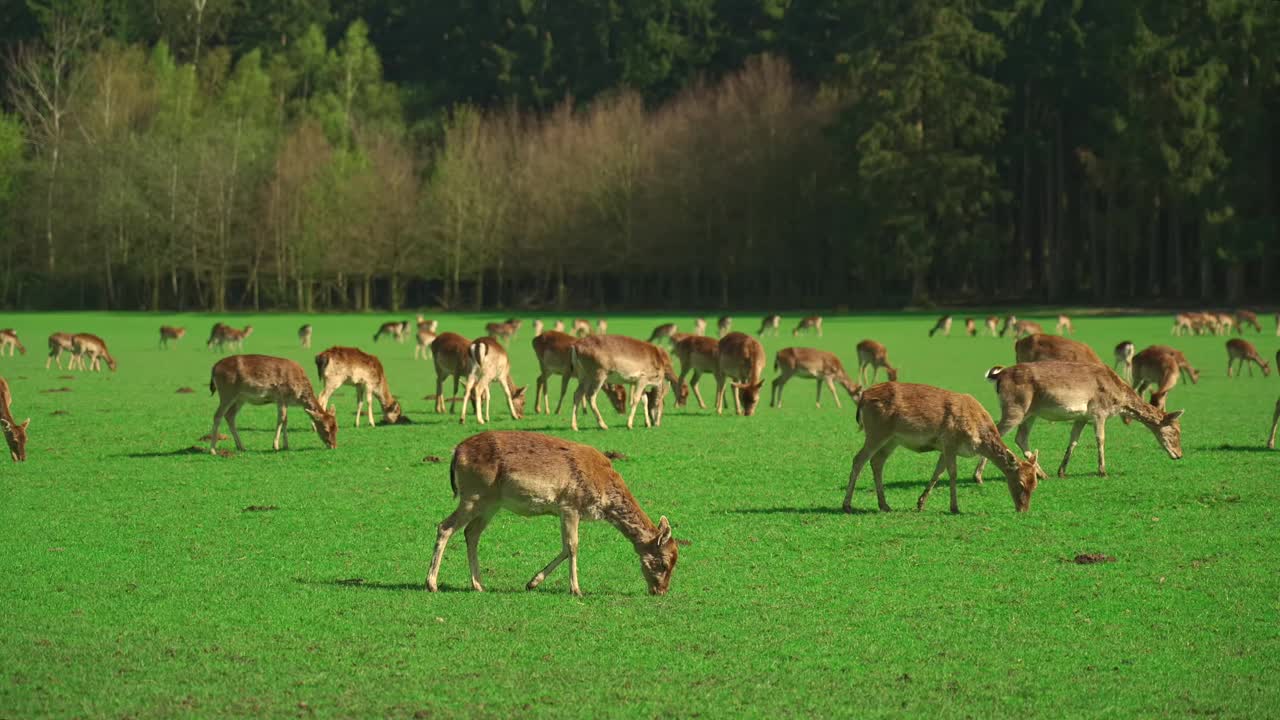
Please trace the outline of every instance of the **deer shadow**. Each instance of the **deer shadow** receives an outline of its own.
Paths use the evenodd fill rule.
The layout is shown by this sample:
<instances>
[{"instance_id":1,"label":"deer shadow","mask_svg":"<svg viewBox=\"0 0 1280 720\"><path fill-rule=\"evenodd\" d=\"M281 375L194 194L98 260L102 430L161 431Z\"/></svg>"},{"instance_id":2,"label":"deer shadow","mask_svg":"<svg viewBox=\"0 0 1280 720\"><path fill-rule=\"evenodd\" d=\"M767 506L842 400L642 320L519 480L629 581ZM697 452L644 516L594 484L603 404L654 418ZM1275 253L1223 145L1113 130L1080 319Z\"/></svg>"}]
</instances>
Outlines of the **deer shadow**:
<instances>
[{"instance_id":1,"label":"deer shadow","mask_svg":"<svg viewBox=\"0 0 1280 720\"><path fill-rule=\"evenodd\" d=\"M1278 451L1266 448L1264 444L1254 445L1244 445L1222 444L1217 446L1205 446L1194 448L1198 451L1211 452L1235 452L1258 453L1274 453Z\"/></svg>"}]
</instances>

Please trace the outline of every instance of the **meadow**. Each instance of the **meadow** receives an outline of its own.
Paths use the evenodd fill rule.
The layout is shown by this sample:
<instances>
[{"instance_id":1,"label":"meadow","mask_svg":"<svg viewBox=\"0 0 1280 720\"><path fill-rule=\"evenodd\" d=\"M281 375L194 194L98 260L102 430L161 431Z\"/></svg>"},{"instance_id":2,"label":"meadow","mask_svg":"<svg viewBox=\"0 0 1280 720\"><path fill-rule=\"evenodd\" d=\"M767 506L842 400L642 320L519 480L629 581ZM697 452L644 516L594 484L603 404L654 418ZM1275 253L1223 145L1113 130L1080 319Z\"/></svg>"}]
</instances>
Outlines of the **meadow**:
<instances>
[{"instance_id":1,"label":"meadow","mask_svg":"<svg viewBox=\"0 0 1280 720\"><path fill-rule=\"evenodd\" d=\"M851 401L814 408L813 381L792 380L783 409L764 407L752 418L668 406L661 428L632 430L601 400L611 430L570 431L567 413L511 420L499 394L489 428L539 430L626 455L614 463L650 516L667 515L684 546L667 596L648 596L631 546L606 523L582 525L580 565L584 599L571 598L564 566L531 593L523 584L561 548L557 519L498 514L479 547L486 593L471 593L461 535L448 547L436 595L422 592L437 523L453 509L447 465L453 446L480 428L433 412L434 370L413 357L413 343L369 342L383 316L79 314L7 314L31 352L0 361L13 390L15 417L32 417L27 461L0 469L0 618L0 717L48 717L569 716L1186 716L1260 717L1280 709L1280 530L1280 453L1263 449L1280 383L1275 376L1228 380L1221 337L1169 338L1170 316L1076 317L1077 336L1108 360L1117 341L1174 344L1203 372L1199 384L1174 389L1168 407L1185 408L1182 461L1171 461L1144 427L1108 424L1108 478L1096 477L1093 433L1083 437L1067 478L1042 481L1027 514L1016 514L998 471L981 487L971 481L973 461L961 461L960 515L950 515L944 481L923 513L913 508L937 458L899 450L885 468L891 513L877 513L869 468L860 479L852 516L839 511L853 453L862 445ZM211 428L210 366L218 359L202 343L214 320L256 327L244 351L295 358L314 379L313 354L335 343L378 353L412 424L353 429L354 390L335 395L341 424L337 450L325 450L294 409L291 451L272 453L273 409L247 407L239 423L248 451L219 458L191 450ZM925 336L935 317L911 314L828 316L823 337L790 338L793 315L784 315L782 337L764 339L772 379L772 353L793 344L832 349L854 373L859 339L881 340L905 380L974 394L999 419L987 368L1015 362L1009 339ZM45 370L44 337L61 330L101 334L120 364L115 374ZM1031 438L1051 474L1066 446L1069 426L1039 422ZM529 318L512 345L513 377L531 388L536 374ZM646 337L656 324L693 316L609 316L611 332ZM474 337L495 315L440 315L441 328ZM172 350L156 348L161 323L187 326L190 334ZM302 322L315 323L314 348L300 349L294 333ZM1257 346L1269 358L1280 344L1268 322ZM1084 553L1104 553L1115 562L1076 564ZM759 316L738 315L737 329L755 331Z\"/></svg>"}]
</instances>

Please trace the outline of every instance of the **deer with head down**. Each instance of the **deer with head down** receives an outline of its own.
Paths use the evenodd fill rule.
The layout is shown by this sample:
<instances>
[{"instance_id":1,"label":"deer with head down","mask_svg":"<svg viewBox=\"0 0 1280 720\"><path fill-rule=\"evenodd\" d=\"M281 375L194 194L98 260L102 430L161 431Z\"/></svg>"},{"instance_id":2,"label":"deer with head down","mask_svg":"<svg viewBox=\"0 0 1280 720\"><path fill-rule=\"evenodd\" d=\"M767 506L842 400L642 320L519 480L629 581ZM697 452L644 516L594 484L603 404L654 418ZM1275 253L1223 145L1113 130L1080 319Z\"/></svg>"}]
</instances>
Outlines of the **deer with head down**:
<instances>
[{"instance_id":1,"label":"deer with head down","mask_svg":"<svg viewBox=\"0 0 1280 720\"><path fill-rule=\"evenodd\" d=\"M596 417L600 429L608 429L598 407L597 395L607 384L631 387L627 428L632 429L637 408L644 404L644 421L647 428L660 426L667 383L671 382L681 402L686 391L675 375L670 359L666 351L652 344L628 337L615 335L594 335L578 340L572 347L571 360L578 383L571 415L571 428L578 430L577 418L579 409L589 405ZM617 397L611 394L614 402L619 402Z\"/></svg>"},{"instance_id":2,"label":"deer with head down","mask_svg":"<svg viewBox=\"0 0 1280 720\"><path fill-rule=\"evenodd\" d=\"M965 329L968 336L975 337L978 332L976 321L972 317L967 317L965 320Z\"/></svg>"},{"instance_id":3,"label":"deer with head down","mask_svg":"<svg viewBox=\"0 0 1280 720\"><path fill-rule=\"evenodd\" d=\"M1261 370L1264 377L1269 376L1271 370L1268 362L1263 360L1252 343L1243 339L1233 338L1226 342L1228 357L1227 377L1233 377L1233 365L1239 364L1239 369L1248 368L1250 378L1253 374L1253 365L1257 365Z\"/></svg>"},{"instance_id":4,"label":"deer with head down","mask_svg":"<svg viewBox=\"0 0 1280 720\"><path fill-rule=\"evenodd\" d=\"M1237 331L1242 335L1244 334L1244 329L1246 325L1253 327L1259 335L1262 331L1257 314L1249 310L1244 309L1240 309L1235 312L1236 327Z\"/></svg>"},{"instance_id":5,"label":"deer with head down","mask_svg":"<svg viewBox=\"0 0 1280 720\"><path fill-rule=\"evenodd\" d=\"M495 514L504 508L524 516L555 514L561 519L562 551L527 583L526 590L536 589L564 560L569 560L569 592L581 596L577 569L579 520L603 520L614 526L634 545L650 595L664 595L667 591L679 552L666 516L655 525L643 511L608 458L594 448L537 433L512 431L487 432L467 438L455 448L450 468L450 484L459 506L440 523L425 590L437 592L439 568L449 539L458 528L464 528L473 591L482 591L477 542Z\"/></svg>"},{"instance_id":6,"label":"deer with head down","mask_svg":"<svg viewBox=\"0 0 1280 720\"><path fill-rule=\"evenodd\" d=\"M48 345L49 351L46 363L46 369L48 369L51 362L56 362L58 369L62 369L61 361L61 357L64 352L74 355L74 350L73 343L74 335L70 333L57 332L52 334L48 338Z\"/></svg>"},{"instance_id":7,"label":"deer with head down","mask_svg":"<svg viewBox=\"0 0 1280 720\"><path fill-rule=\"evenodd\" d=\"M823 317L816 315L811 315L801 319L793 330L792 334L794 338L801 333L806 331L815 332L820 338L823 334Z\"/></svg>"},{"instance_id":8,"label":"deer with head down","mask_svg":"<svg viewBox=\"0 0 1280 720\"><path fill-rule=\"evenodd\" d=\"M705 409L706 405L700 393L699 381L704 374L716 375L719 365L719 341L712 337L688 335L675 335L674 351L681 364L681 372L679 376L679 385L684 386L686 377L692 375L688 382L688 388L695 397L701 409Z\"/></svg>"},{"instance_id":9,"label":"deer with head down","mask_svg":"<svg viewBox=\"0 0 1280 720\"><path fill-rule=\"evenodd\" d=\"M945 315L939 318L928 334L932 338L936 333L941 332L945 336L949 336L952 325L952 315Z\"/></svg>"},{"instance_id":10,"label":"deer with head down","mask_svg":"<svg viewBox=\"0 0 1280 720\"><path fill-rule=\"evenodd\" d=\"M1150 403L1163 410L1166 406L1166 397L1182 376L1188 377L1193 384L1198 381L1198 371L1188 363L1182 353L1166 346L1151 346L1133 356L1132 367L1132 381L1135 391L1140 394L1149 387L1154 388L1150 397Z\"/></svg>"},{"instance_id":11,"label":"deer with head down","mask_svg":"<svg viewBox=\"0 0 1280 720\"><path fill-rule=\"evenodd\" d=\"M492 338L508 343L513 339L522 323L520 319L512 318L500 323L487 323L485 327L487 335Z\"/></svg>"},{"instance_id":12,"label":"deer with head down","mask_svg":"<svg viewBox=\"0 0 1280 720\"><path fill-rule=\"evenodd\" d=\"M236 419L239 411L246 404L260 405L275 404L279 409L273 450L288 449L287 412L290 405L301 406L324 445L331 449L336 448L337 425L335 412L321 406L303 369L297 362L283 358L259 355L234 355L222 359L213 365L209 387L211 393L219 393L220 402L214 417L210 440L210 454L216 454L219 425L225 416L237 449L241 451L245 449L237 430Z\"/></svg>"},{"instance_id":13,"label":"deer with head down","mask_svg":"<svg viewBox=\"0 0 1280 720\"><path fill-rule=\"evenodd\" d=\"M460 383L470 370L470 361L469 350L471 342L464 337L455 333L447 332L438 335L431 343L431 355L436 373L436 413L445 413L445 398L443 391L445 380L452 376L454 381L452 394L450 398L448 412L452 414L457 400Z\"/></svg>"},{"instance_id":14,"label":"deer with head down","mask_svg":"<svg viewBox=\"0 0 1280 720\"><path fill-rule=\"evenodd\" d=\"M561 391L555 412L558 416L561 411L570 379L574 376L572 361L572 349L577 340L574 336L553 330L543 332L532 339L532 346L539 363L540 371L535 387L535 413L550 413L549 390L548 384L551 377L558 374L562 377Z\"/></svg>"},{"instance_id":15,"label":"deer with head down","mask_svg":"<svg viewBox=\"0 0 1280 720\"><path fill-rule=\"evenodd\" d=\"M491 418L490 401L490 385L495 382L499 383L506 397L512 419L522 419L525 403L525 387L516 387L510 375L509 356L501 344L493 337L482 337L473 341L469 347L469 370L463 396L463 406L459 424L465 424L467 415L467 404L469 399L474 401L476 419L479 424L484 425L487 417Z\"/></svg>"},{"instance_id":16,"label":"deer with head down","mask_svg":"<svg viewBox=\"0 0 1280 720\"><path fill-rule=\"evenodd\" d=\"M104 359L108 368L114 373L117 369L117 364L115 360L110 354L104 340L96 335L85 333L79 333L72 336L72 357L68 367L86 370L85 359L89 359L88 371L101 371L101 364Z\"/></svg>"},{"instance_id":17,"label":"deer with head down","mask_svg":"<svg viewBox=\"0 0 1280 720\"><path fill-rule=\"evenodd\" d=\"M159 347L163 349L168 347L170 341L176 342L180 340L185 336L186 330L184 327L176 327L161 325L159 331Z\"/></svg>"},{"instance_id":18,"label":"deer with head down","mask_svg":"<svg viewBox=\"0 0 1280 720\"><path fill-rule=\"evenodd\" d=\"M665 323L655 327L647 341L655 344L659 341L664 340L670 343L674 344L675 341L674 336L678 334L678 327L676 323Z\"/></svg>"},{"instance_id":19,"label":"deer with head down","mask_svg":"<svg viewBox=\"0 0 1280 720\"><path fill-rule=\"evenodd\" d=\"M740 332L730 332L719 341L716 375L717 387L717 414L723 414L725 392L727 387L732 389L736 414L752 416L758 405L764 380L763 375L766 359L763 347L755 338Z\"/></svg>"},{"instance_id":20,"label":"deer with head down","mask_svg":"<svg viewBox=\"0 0 1280 720\"><path fill-rule=\"evenodd\" d=\"M385 337L393 338L396 342L403 343L408 329L409 321L389 321L381 324L373 336L373 342L377 342L380 338Z\"/></svg>"},{"instance_id":21,"label":"deer with head down","mask_svg":"<svg viewBox=\"0 0 1280 720\"><path fill-rule=\"evenodd\" d=\"M757 333L757 337L763 337L765 333L771 331L774 336L779 335L781 318L778 314L772 314L764 317L760 328Z\"/></svg>"},{"instance_id":22,"label":"deer with head down","mask_svg":"<svg viewBox=\"0 0 1280 720\"><path fill-rule=\"evenodd\" d=\"M252 325L246 325L243 330L239 330L218 321L213 327L207 345L208 349L216 349L220 351L243 349L245 339L251 335L254 329Z\"/></svg>"},{"instance_id":23,"label":"deer with head down","mask_svg":"<svg viewBox=\"0 0 1280 720\"><path fill-rule=\"evenodd\" d=\"M861 387L850 379L838 357L832 353L811 348L794 347L781 350L776 354L774 369L780 373L773 381L771 387L771 407L782 408L782 396L785 385L791 378L796 376L815 379L817 388L816 407L820 408L822 390L824 382L829 389L837 408L842 408L835 385L837 383L846 390L853 402L857 403L861 393Z\"/></svg>"},{"instance_id":24,"label":"deer with head down","mask_svg":"<svg viewBox=\"0 0 1280 720\"><path fill-rule=\"evenodd\" d=\"M873 340L867 339L858 343L857 352L859 359L859 383L865 386L874 384L878 369L883 368L887 371L888 380L892 382L897 381L898 375L897 369L890 364L887 358L887 350L885 346Z\"/></svg>"},{"instance_id":25,"label":"deer with head down","mask_svg":"<svg viewBox=\"0 0 1280 720\"><path fill-rule=\"evenodd\" d=\"M858 402L857 424L865 431L865 444L855 456L842 508L847 514L852 512L852 500L858 476L867 462L871 463L879 507L882 512L891 511L884 494L883 468L892 452L900 445L915 452L939 451L940 456L930 481L917 503L917 510L923 509L931 492L945 469L950 474L951 512L958 513L956 458L978 455L995 463L1005 473L1016 512L1028 511L1031 496L1044 474L1038 463L1038 452L1025 452L1025 459L1019 458L1003 441L991 417L974 397L927 385L887 382L864 390Z\"/></svg>"},{"instance_id":26,"label":"deer with head down","mask_svg":"<svg viewBox=\"0 0 1280 720\"><path fill-rule=\"evenodd\" d=\"M0 431L2 431L10 451L12 461L17 462L25 461L26 457L27 432L30 421L30 417L21 423L17 423L11 412L11 406L12 398L10 388L6 380L0 376Z\"/></svg>"},{"instance_id":27,"label":"deer with head down","mask_svg":"<svg viewBox=\"0 0 1280 720\"><path fill-rule=\"evenodd\" d=\"M0 330L0 354L7 348L10 358L14 355L15 348L21 356L26 354L26 349L20 341L15 330L9 328Z\"/></svg>"},{"instance_id":28,"label":"deer with head down","mask_svg":"<svg viewBox=\"0 0 1280 720\"><path fill-rule=\"evenodd\" d=\"M344 385L355 386L357 393L357 406L354 426L359 427L362 411L366 412L369 426L375 426L372 408L375 396L381 406L384 424L395 424L400 421L403 411L400 404L390 392L384 368L379 359L356 348L335 346L315 356L317 371L323 387L318 399L319 407L326 409L333 394Z\"/></svg>"},{"instance_id":29,"label":"deer with head down","mask_svg":"<svg viewBox=\"0 0 1280 720\"><path fill-rule=\"evenodd\" d=\"M1194 326L1192 314L1187 313L1179 313L1175 315L1173 324L1171 330L1171 334L1177 336L1194 333Z\"/></svg>"}]
</instances>

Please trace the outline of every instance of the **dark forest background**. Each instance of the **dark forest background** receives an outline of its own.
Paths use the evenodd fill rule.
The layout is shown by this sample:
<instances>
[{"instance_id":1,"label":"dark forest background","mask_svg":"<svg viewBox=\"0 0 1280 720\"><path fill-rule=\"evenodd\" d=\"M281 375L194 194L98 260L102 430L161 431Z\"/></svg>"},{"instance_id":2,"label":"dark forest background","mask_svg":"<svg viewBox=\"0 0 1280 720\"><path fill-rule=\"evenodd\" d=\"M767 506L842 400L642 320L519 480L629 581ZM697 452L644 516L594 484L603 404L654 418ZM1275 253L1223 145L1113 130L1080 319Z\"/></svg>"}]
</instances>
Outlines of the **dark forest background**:
<instances>
[{"instance_id":1,"label":"dark forest background","mask_svg":"<svg viewBox=\"0 0 1280 720\"><path fill-rule=\"evenodd\" d=\"M1269 0L309 0L2 0L0 12L0 306L15 308L398 310L404 307L883 307L910 303L1019 302L1192 305L1275 301L1278 268L1277 185L1280 88L1280 2Z\"/></svg>"}]
</instances>

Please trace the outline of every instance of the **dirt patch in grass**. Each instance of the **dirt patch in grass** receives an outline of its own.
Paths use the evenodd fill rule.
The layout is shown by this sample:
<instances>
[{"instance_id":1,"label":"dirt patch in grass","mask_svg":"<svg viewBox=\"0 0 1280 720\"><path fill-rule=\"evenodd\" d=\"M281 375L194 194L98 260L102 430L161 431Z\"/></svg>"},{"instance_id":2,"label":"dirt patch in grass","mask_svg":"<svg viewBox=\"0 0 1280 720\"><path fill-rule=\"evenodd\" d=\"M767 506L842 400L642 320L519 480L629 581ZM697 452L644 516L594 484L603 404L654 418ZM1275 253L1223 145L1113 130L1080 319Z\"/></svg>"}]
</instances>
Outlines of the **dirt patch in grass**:
<instances>
[{"instance_id":1,"label":"dirt patch in grass","mask_svg":"<svg viewBox=\"0 0 1280 720\"><path fill-rule=\"evenodd\" d=\"M627 460L630 458L626 454L616 450L606 450L603 454L611 460Z\"/></svg>"},{"instance_id":2,"label":"dirt patch in grass","mask_svg":"<svg viewBox=\"0 0 1280 720\"><path fill-rule=\"evenodd\" d=\"M211 434L206 434L198 439L203 442L207 442L211 440ZM221 441L229 439L229 436L222 433L218 433L217 440Z\"/></svg>"},{"instance_id":3,"label":"dirt patch in grass","mask_svg":"<svg viewBox=\"0 0 1280 720\"><path fill-rule=\"evenodd\" d=\"M243 508L242 512L266 512L278 510L278 506L272 505L251 505Z\"/></svg>"},{"instance_id":4,"label":"dirt patch in grass","mask_svg":"<svg viewBox=\"0 0 1280 720\"><path fill-rule=\"evenodd\" d=\"M65 410L60 409L52 412L51 415L56 416L64 416L69 414L69 412Z\"/></svg>"},{"instance_id":5,"label":"dirt patch in grass","mask_svg":"<svg viewBox=\"0 0 1280 720\"><path fill-rule=\"evenodd\" d=\"M56 377L58 378L56 379L72 380L76 379L76 376L68 375L61 375Z\"/></svg>"},{"instance_id":6,"label":"dirt patch in grass","mask_svg":"<svg viewBox=\"0 0 1280 720\"><path fill-rule=\"evenodd\" d=\"M183 386L177 389L175 394L191 394L195 392L192 388Z\"/></svg>"},{"instance_id":7,"label":"dirt patch in grass","mask_svg":"<svg viewBox=\"0 0 1280 720\"><path fill-rule=\"evenodd\" d=\"M1117 561L1114 557L1101 553L1088 553L1084 554L1079 554L1074 557L1073 562L1084 565L1091 564L1109 563Z\"/></svg>"},{"instance_id":8,"label":"dirt patch in grass","mask_svg":"<svg viewBox=\"0 0 1280 720\"><path fill-rule=\"evenodd\" d=\"M441 457L434 455L428 455L422 458L422 463L438 463L442 462Z\"/></svg>"},{"instance_id":9,"label":"dirt patch in grass","mask_svg":"<svg viewBox=\"0 0 1280 720\"><path fill-rule=\"evenodd\" d=\"M64 386L64 387L49 389L41 390L40 393L67 393L72 392L72 389Z\"/></svg>"}]
</instances>

